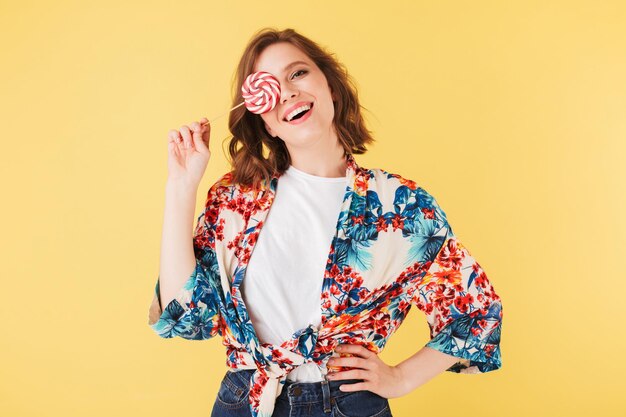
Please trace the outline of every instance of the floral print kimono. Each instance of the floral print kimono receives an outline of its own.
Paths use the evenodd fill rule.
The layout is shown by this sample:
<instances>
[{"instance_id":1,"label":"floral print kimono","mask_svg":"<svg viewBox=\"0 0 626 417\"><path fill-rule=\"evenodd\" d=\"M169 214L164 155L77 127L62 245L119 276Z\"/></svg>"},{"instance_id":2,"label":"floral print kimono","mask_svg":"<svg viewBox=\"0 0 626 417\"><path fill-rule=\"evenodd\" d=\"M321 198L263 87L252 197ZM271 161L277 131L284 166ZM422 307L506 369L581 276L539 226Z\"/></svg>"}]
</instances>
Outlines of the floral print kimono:
<instances>
[{"instance_id":1,"label":"floral print kimono","mask_svg":"<svg viewBox=\"0 0 626 417\"><path fill-rule=\"evenodd\" d=\"M500 338L502 319L502 304L485 272L453 232L444 212L431 195L413 181L383 170L359 167L352 154L347 153L347 183L333 239L330 246L320 294L321 324L319 328L310 325L297 331L280 345L260 343L244 303L240 289L249 260L275 196L279 174L255 187L238 185L232 182L232 171L223 175L209 188L204 211L198 218L193 240L197 266L176 297L165 306L161 306L158 278L149 310L149 326L162 338L180 337L191 340L201 340L220 335L226 348L228 367L239 369L254 369L250 383L249 404L253 417L270 417L289 372L303 363L325 364L338 344L359 344L378 354L414 305L424 314L430 329L430 339L426 346L457 357L458 361L446 371L470 374L483 373L501 368ZM351 369L347 367L335 367L339 371Z\"/></svg>"}]
</instances>

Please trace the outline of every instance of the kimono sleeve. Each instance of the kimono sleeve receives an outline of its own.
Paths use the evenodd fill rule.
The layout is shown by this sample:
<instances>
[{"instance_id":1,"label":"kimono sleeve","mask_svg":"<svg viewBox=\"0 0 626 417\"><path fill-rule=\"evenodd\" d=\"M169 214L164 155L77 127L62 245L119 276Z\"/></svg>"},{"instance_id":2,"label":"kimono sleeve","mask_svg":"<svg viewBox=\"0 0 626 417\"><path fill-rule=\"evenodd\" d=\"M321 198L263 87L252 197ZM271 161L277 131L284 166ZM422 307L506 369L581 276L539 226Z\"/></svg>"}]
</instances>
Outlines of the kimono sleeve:
<instances>
[{"instance_id":1,"label":"kimono sleeve","mask_svg":"<svg viewBox=\"0 0 626 417\"><path fill-rule=\"evenodd\" d=\"M423 221L430 225L424 230L431 230L432 235L427 240L431 246L425 252L427 257L422 266L424 273L413 294L412 303L426 314L431 340L425 345L460 359L446 371L471 374L488 372L501 367L500 339L502 322L502 303L486 273L470 252L454 234L444 212L431 195L420 188Z\"/></svg>"},{"instance_id":2,"label":"kimono sleeve","mask_svg":"<svg viewBox=\"0 0 626 417\"><path fill-rule=\"evenodd\" d=\"M179 337L190 340L203 340L211 338L218 334L222 335L220 312L220 299L219 295L221 290L218 267L214 252L210 246L214 241L217 208L213 204L212 193L215 187L211 187L208 194L204 212L198 217L193 238L193 245L196 262L195 268L175 298L163 309L161 304L160 293L160 277L157 278L152 301L149 310L148 324L160 337L167 338Z\"/></svg>"}]
</instances>

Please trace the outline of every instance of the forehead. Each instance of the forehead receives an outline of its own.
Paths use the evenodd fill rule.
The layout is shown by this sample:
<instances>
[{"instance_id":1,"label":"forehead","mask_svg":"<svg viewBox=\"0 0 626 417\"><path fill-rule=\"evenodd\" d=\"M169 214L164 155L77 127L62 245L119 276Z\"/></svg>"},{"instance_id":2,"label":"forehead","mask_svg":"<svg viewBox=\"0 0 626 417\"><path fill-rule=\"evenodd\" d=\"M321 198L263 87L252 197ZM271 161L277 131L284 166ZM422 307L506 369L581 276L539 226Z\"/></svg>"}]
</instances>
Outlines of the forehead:
<instances>
[{"instance_id":1,"label":"forehead","mask_svg":"<svg viewBox=\"0 0 626 417\"><path fill-rule=\"evenodd\" d=\"M280 42L268 46L262 51L255 64L253 71L265 71L277 76L282 75L284 68L289 64L295 61L303 61L309 64L312 64L311 59L303 52L298 48L290 43L284 42Z\"/></svg>"}]
</instances>

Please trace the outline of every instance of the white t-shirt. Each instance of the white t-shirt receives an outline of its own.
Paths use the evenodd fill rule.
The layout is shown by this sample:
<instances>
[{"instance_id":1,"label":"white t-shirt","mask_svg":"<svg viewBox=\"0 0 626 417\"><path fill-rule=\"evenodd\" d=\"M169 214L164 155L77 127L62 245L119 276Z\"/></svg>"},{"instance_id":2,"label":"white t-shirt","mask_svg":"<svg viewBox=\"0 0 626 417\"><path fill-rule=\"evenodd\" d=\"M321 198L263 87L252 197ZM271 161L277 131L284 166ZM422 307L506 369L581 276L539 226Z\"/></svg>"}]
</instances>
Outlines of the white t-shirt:
<instances>
[{"instance_id":1,"label":"white t-shirt","mask_svg":"<svg viewBox=\"0 0 626 417\"><path fill-rule=\"evenodd\" d=\"M321 322L321 294L323 278L331 243L334 236L341 206L347 185L347 177L322 177L309 174L291 166L279 177L275 197L248 264L244 279L240 288L250 317L261 343L279 344L290 339L294 332L311 324L319 329ZM316 363L310 362L297 367L287 375L287 379L299 382L316 382L324 379Z\"/></svg>"}]
</instances>

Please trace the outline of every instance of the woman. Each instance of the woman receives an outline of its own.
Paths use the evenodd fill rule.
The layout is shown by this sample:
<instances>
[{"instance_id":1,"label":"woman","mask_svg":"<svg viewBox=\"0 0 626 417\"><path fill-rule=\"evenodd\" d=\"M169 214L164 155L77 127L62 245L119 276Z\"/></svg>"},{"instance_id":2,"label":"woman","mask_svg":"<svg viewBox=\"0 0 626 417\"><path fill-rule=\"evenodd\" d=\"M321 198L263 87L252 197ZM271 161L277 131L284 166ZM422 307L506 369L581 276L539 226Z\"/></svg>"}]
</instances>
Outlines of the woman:
<instances>
[{"instance_id":1,"label":"woman","mask_svg":"<svg viewBox=\"0 0 626 417\"><path fill-rule=\"evenodd\" d=\"M364 124L355 88L341 65L315 43L291 29L281 31L265 28L254 35L244 52L238 67L234 105L242 102L240 87L249 73L265 70L280 80L281 99L272 110L259 116L239 107L230 114L229 126L232 136L229 148L233 169L212 184L193 236L189 234L197 188L208 163L210 127L205 119L169 132L168 176L160 271L150 311L149 325L162 337L181 337L195 341L221 335L227 350L228 373L224 376L213 408L213 416L391 416L388 398L402 397L441 372L482 373L500 368L501 301L480 265L453 233L443 210L429 193L412 181L380 169L359 167L352 154L362 154L373 140ZM385 364L377 355L414 305L426 314L432 339L415 355L396 365Z\"/></svg>"}]
</instances>

